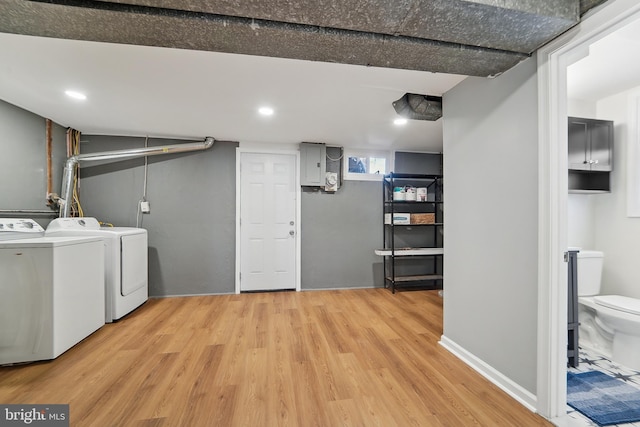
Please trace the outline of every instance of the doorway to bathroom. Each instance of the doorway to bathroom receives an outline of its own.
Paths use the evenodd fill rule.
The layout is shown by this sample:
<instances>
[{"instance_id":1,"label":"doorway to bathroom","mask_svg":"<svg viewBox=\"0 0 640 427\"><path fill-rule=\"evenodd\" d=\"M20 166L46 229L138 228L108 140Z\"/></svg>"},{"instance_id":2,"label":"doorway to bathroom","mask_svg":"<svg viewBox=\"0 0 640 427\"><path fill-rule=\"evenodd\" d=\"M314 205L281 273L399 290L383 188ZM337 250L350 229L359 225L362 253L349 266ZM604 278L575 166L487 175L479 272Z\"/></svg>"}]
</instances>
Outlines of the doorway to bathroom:
<instances>
[{"instance_id":1,"label":"doorway to bathroom","mask_svg":"<svg viewBox=\"0 0 640 427\"><path fill-rule=\"evenodd\" d=\"M562 417L567 413L566 355L567 277L563 254L571 244L591 249L596 245L605 252L604 245L614 252L614 237L598 226L598 216L608 222L609 232L629 234L630 230L613 229L612 215L620 216L626 205L627 158L619 157L628 151L617 136L614 148L614 170L611 183L611 192L599 194L568 195L568 157L567 116L589 116L605 111L607 103L615 103L611 96L640 87L640 77L621 86L624 79L619 73L640 62L640 51L634 55L631 48L640 40L640 36L617 42L628 61L624 66L618 65L597 74L588 81L577 81L590 73L580 70L581 61L595 61L602 44L616 38L629 37L630 24L640 22L640 5L633 1L619 0L606 3L592 16L584 17L580 26L538 51L539 70L540 140L540 193L539 324L540 338L538 348L538 411L552 418ZM624 116L625 125L616 125L615 131L624 136L622 142L628 142L626 136L629 131L627 116ZM618 224L630 221L625 212ZM614 49L610 46L603 49L610 54ZM620 123L620 114L618 110L616 121ZM601 94L594 94L598 87ZM626 100L623 108L629 108ZM582 230L590 230L587 236ZM568 217L578 211L577 216ZM608 58L609 65L614 61Z\"/></svg>"}]
</instances>

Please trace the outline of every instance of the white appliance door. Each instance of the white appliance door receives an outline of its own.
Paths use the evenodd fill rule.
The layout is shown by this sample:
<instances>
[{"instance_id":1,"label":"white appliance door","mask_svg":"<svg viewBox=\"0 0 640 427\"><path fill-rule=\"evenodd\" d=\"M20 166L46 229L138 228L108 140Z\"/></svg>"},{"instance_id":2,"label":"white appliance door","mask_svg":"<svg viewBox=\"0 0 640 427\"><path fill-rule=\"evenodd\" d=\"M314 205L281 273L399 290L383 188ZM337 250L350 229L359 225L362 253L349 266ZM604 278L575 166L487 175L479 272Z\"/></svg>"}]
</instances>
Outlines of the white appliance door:
<instances>
[{"instance_id":1,"label":"white appliance door","mask_svg":"<svg viewBox=\"0 0 640 427\"><path fill-rule=\"evenodd\" d=\"M40 253L45 250L30 251L18 249L0 249L0 364L15 363L34 360L38 359L43 349L50 348L50 338L47 343L42 342L44 331L44 316L50 316L51 311L44 302L45 297L51 299L51 283L49 278L39 277L36 264L37 260L33 259L32 252Z\"/></svg>"},{"instance_id":2,"label":"white appliance door","mask_svg":"<svg viewBox=\"0 0 640 427\"><path fill-rule=\"evenodd\" d=\"M296 197L296 155L290 154L241 153L240 214L240 291L274 290L279 289L296 289Z\"/></svg>"},{"instance_id":3,"label":"white appliance door","mask_svg":"<svg viewBox=\"0 0 640 427\"><path fill-rule=\"evenodd\" d=\"M120 292L122 296L126 296L142 288L147 286L148 268L147 243L147 237L146 233L139 233L137 234L125 235L121 236L121 287Z\"/></svg>"}]
</instances>

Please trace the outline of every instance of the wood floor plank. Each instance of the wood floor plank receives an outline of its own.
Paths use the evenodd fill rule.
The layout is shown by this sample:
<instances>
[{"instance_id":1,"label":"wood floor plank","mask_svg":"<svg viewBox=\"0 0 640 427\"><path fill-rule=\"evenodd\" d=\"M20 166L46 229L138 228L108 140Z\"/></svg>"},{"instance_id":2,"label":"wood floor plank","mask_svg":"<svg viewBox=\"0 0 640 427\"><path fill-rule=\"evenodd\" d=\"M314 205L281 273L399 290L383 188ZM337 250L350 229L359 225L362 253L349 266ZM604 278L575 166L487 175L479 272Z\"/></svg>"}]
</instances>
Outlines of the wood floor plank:
<instances>
[{"instance_id":1,"label":"wood floor plank","mask_svg":"<svg viewBox=\"0 0 640 427\"><path fill-rule=\"evenodd\" d=\"M246 426L269 425L273 420L274 415L267 412L267 402L270 389L267 379L268 373L266 367L267 350L264 348L252 348L245 353L243 359L244 377L238 388L238 398L244 404L240 405L236 405L236 410L234 414L234 422Z\"/></svg>"},{"instance_id":2,"label":"wood floor plank","mask_svg":"<svg viewBox=\"0 0 640 427\"><path fill-rule=\"evenodd\" d=\"M392 293L385 289L363 289L302 292L274 292L153 299L122 320L105 326L55 360L10 367L0 367L0 403L69 403L71 426L78 427L286 426L317 427L336 426L551 426L546 420L532 413L438 344L442 331L442 299L435 290Z\"/></svg>"},{"instance_id":3,"label":"wood floor plank","mask_svg":"<svg viewBox=\"0 0 640 427\"><path fill-rule=\"evenodd\" d=\"M291 366L293 362L290 356L292 353L289 347L289 338L293 332L288 323L283 311L284 303L280 301L277 308L273 313L271 327L266 338L269 344L265 369L267 370L267 383L269 387L267 406L267 411L275 420L274 425L283 426L293 426L296 418L294 397L295 387L291 380L292 376Z\"/></svg>"}]
</instances>

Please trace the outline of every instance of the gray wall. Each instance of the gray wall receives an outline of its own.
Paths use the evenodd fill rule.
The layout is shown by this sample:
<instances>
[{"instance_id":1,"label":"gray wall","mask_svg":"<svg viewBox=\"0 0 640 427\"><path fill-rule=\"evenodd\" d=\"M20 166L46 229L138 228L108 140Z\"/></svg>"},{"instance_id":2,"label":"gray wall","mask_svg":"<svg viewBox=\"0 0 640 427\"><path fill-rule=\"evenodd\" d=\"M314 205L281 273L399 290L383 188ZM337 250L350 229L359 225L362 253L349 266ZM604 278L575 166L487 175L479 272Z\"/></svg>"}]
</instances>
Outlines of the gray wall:
<instances>
[{"instance_id":1,"label":"gray wall","mask_svg":"<svg viewBox=\"0 0 640 427\"><path fill-rule=\"evenodd\" d=\"M437 153L426 153L404 152L396 152L394 162L394 172L399 173L422 174L433 174L435 175L442 174L442 156Z\"/></svg>"},{"instance_id":2,"label":"gray wall","mask_svg":"<svg viewBox=\"0 0 640 427\"><path fill-rule=\"evenodd\" d=\"M155 296L230 293L235 291L235 149L238 144L233 142L217 142L209 151L149 157L147 198L151 207L151 214L140 215L141 226L149 231L149 267L150 295ZM302 262L301 280L303 289L341 288L382 286L382 263L373 251L382 245L382 228L381 183L366 181L345 181L337 193L304 192L302 196ZM0 156L0 209L46 209L45 119L0 100L0 135L4 149L13 155ZM80 194L85 215L118 226L137 226L138 204L143 195L144 177L144 159L134 159L111 163L83 165L81 169ZM143 147L145 138L88 135L81 135L81 153ZM53 124L54 192L59 193L66 152L66 128ZM149 139L149 146L186 142L186 141ZM50 218L36 218L45 228Z\"/></svg>"},{"instance_id":3,"label":"gray wall","mask_svg":"<svg viewBox=\"0 0 640 427\"><path fill-rule=\"evenodd\" d=\"M536 60L534 56L495 79L469 78L444 95L443 115L445 188L444 208L446 212L444 274L444 336L532 393L536 393L537 349L537 260L538 136Z\"/></svg>"},{"instance_id":4,"label":"gray wall","mask_svg":"<svg viewBox=\"0 0 640 427\"><path fill-rule=\"evenodd\" d=\"M5 210L48 210L46 203L47 178L46 171L46 123L44 118L0 100L0 142L3 152L0 156L0 209ZM59 194L64 164L66 157L66 129L59 125L54 123L52 127L52 140L53 192ZM32 215L34 220L45 227L52 217Z\"/></svg>"},{"instance_id":5,"label":"gray wall","mask_svg":"<svg viewBox=\"0 0 640 427\"><path fill-rule=\"evenodd\" d=\"M205 151L149 157L147 195L151 210L149 214L142 215L142 227L147 229L149 234L149 272L150 294L154 296L223 293L232 293L235 289L235 151L238 143L217 141L211 149ZM136 159L94 166L83 166L81 173L81 200L86 216L93 216L117 226L136 226L138 202L142 197L144 181L144 159ZM81 149L83 153L130 148L144 147L144 138L83 135ZM187 141L149 139L149 146L182 143Z\"/></svg>"},{"instance_id":6,"label":"gray wall","mask_svg":"<svg viewBox=\"0 0 640 427\"><path fill-rule=\"evenodd\" d=\"M152 213L143 215L141 226L149 231L150 263L149 269L150 295L157 296L223 293L232 293L235 289L235 208L236 143L216 142L211 150L185 154L149 157L147 197ZM380 258L373 253L382 243L382 229L381 184L377 182L346 181L337 193L304 192L301 201L302 216L301 283L303 289L366 287L382 285ZM82 167L80 194L85 215L119 226L136 226L138 202L142 197L144 181L143 158L112 163ZM144 146L144 138L83 135L81 149L84 153L140 147ZM149 139L149 146L178 143L182 141Z\"/></svg>"},{"instance_id":7,"label":"gray wall","mask_svg":"<svg viewBox=\"0 0 640 427\"><path fill-rule=\"evenodd\" d=\"M382 247L382 187L380 182L347 180L343 182L342 187L334 194L312 191L303 191L301 205L302 244L301 251L301 289L341 288L383 286L381 258L374 254L374 249Z\"/></svg>"}]
</instances>

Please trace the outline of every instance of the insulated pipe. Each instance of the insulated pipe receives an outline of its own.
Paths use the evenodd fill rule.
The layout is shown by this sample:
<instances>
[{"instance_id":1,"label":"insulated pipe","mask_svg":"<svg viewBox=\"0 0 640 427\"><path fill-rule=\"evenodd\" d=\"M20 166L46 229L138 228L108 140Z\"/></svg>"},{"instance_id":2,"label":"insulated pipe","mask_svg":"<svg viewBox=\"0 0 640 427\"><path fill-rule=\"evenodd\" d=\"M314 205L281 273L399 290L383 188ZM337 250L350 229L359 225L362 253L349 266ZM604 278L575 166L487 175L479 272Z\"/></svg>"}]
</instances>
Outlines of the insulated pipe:
<instances>
[{"instance_id":1,"label":"insulated pipe","mask_svg":"<svg viewBox=\"0 0 640 427\"><path fill-rule=\"evenodd\" d=\"M72 150L71 135L72 129L70 128L68 128L66 134L66 152L68 157L72 156L73 154Z\"/></svg>"},{"instance_id":2,"label":"insulated pipe","mask_svg":"<svg viewBox=\"0 0 640 427\"><path fill-rule=\"evenodd\" d=\"M54 211L52 210L44 210L22 209L0 209L0 217L9 216L16 217L16 215L39 216L55 216L59 215Z\"/></svg>"},{"instance_id":3,"label":"insulated pipe","mask_svg":"<svg viewBox=\"0 0 640 427\"><path fill-rule=\"evenodd\" d=\"M47 178L46 197L48 204L50 204L53 185L52 180L52 122L50 119L46 119L46 156Z\"/></svg>"},{"instance_id":4,"label":"insulated pipe","mask_svg":"<svg viewBox=\"0 0 640 427\"><path fill-rule=\"evenodd\" d=\"M171 154L209 149L215 142L214 138L207 136L203 142L179 144L133 149L110 151L94 153L80 154L69 157L65 164L61 193L60 208L60 217L64 218L68 217L70 213L73 182L76 167L80 163L95 161L113 160L115 161L133 158L156 155Z\"/></svg>"}]
</instances>

